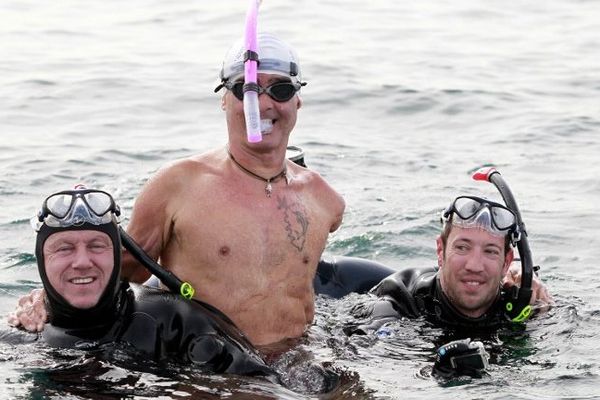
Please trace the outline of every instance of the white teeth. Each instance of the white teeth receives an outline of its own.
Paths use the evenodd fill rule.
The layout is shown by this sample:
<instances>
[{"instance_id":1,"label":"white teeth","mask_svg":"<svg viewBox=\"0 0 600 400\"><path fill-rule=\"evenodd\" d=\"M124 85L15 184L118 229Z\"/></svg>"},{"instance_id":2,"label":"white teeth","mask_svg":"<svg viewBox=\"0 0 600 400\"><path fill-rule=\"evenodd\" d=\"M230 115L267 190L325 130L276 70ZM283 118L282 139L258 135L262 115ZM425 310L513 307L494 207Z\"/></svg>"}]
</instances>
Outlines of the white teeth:
<instances>
[{"instance_id":1,"label":"white teeth","mask_svg":"<svg viewBox=\"0 0 600 400\"><path fill-rule=\"evenodd\" d=\"M270 133L272 130L273 125L272 120L268 119L261 119L260 123L261 129L261 133L266 134Z\"/></svg>"},{"instance_id":2,"label":"white teeth","mask_svg":"<svg viewBox=\"0 0 600 400\"><path fill-rule=\"evenodd\" d=\"M71 283L76 284L86 284L90 283L94 281L94 278L88 277L84 278L75 278L71 280Z\"/></svg>"}]
</instances>

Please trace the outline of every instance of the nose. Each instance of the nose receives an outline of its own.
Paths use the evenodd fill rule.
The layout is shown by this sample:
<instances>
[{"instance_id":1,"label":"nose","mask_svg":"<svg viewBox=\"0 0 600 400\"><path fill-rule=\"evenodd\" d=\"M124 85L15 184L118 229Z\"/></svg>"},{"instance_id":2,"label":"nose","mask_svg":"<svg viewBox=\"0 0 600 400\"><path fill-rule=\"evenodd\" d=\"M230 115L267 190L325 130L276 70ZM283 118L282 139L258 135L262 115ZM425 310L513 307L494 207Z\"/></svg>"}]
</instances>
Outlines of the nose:
<instances>
[{"instance_id":1,"label":"nose","mask_svg":"<svg viewBox=\"0 0 600 400\"><path fill-rule=\"evenodd\" d=\"M259 96L259 110L261 115L266 111L272 109L274 100L272 100L268 94L264 93Z\"/></svg>"},{"instance_id":2,"label":"nose","mask_svg":"<svg viewBox=\"0 0 600 400\"><path fill-rule=\"evenodd\" d=\"M263 92L258 95L259 103L259 107L261 111L264 110L272 108L275 101L275 100L272 99L270 95L263 91Z\"/></svg>"},{"instance_id":3,"label":"nose","mask_svg":"<svg viewBox=\"0 0 600 400\"><path fill-rule=\"evenodd\" d=\"M466 269L473 272L479 272L484 270L483 263L483 255L481 249L476 249L478 250L473 251L467 258L465 265L465 269Z\"/></svg>"},{"instance_id":4,"label":"nose","mask_svg":"<svg viewBox=\"0 0 600 400\"><path fill-rule=\"evenodd\" d=\"M86 245L77 245L76 250L72 264L72 267L80 269L84 268L88 268L92 266L92 261L90 252Z\"/></svg>"}]
</instances>

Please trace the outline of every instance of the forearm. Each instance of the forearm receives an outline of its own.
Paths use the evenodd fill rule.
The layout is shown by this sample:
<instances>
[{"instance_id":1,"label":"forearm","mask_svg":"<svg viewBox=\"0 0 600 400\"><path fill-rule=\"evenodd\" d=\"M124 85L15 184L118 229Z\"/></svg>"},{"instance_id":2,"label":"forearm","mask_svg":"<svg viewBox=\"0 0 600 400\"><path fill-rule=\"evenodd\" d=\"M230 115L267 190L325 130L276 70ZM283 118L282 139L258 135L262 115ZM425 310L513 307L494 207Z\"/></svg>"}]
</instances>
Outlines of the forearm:
<instances>
[{"instance_id":1,"label":"forearm","mask_svg":"<svg viewBox=\"0 0 600 400\"><path fill-rule=\"evenodd\" d=\"M148 279L152 274L140 263L134 258L132 254L127 251L124 251L122 261L122 268L121 275L122 279L132 282L138 283L142 283Z\"/></svg>"}]
</instances>

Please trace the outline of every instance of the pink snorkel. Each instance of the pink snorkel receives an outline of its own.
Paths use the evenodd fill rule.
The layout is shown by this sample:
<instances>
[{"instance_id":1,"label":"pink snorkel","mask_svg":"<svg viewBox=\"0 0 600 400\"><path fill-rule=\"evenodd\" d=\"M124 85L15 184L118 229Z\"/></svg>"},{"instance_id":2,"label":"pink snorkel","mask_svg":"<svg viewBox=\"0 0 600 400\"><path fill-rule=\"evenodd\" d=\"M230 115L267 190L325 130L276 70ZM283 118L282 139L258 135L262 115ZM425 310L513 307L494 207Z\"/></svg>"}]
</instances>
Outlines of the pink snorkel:
<instances>
[{"instance_id":1,"label":"pink snorkel","mask_svg":"<svg viewBox=\"0 0 600 400\"><path fill-rule=\"evenodd\" d=\"M258 95L259 90L257 80L258 59L257 46L257 26L258 8L261 0L250 0L250 5L246 16L245 37L244 39L246 52L244 62L245 83L243 88L244 94L243 103L247 134L247 138L250 143L256 143L261 141L262 137L260 127L260 119Z\"/></svg>"}]
</instances>

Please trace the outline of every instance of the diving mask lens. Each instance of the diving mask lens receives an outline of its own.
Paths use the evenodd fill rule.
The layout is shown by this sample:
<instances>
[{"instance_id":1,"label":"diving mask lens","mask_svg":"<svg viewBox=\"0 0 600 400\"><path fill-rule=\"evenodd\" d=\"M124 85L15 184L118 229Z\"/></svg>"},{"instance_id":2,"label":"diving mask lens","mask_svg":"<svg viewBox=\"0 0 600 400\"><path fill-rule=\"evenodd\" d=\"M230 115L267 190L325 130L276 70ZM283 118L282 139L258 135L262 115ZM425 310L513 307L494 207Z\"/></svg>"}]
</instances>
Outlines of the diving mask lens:
<instances>
[{"instance_id":1,"label":"diving mask lens","mask_svg":"<svg viewBox=\"0 0 600 400\"><path fill-rule=\"evenodd\" d=\"M496 226L499 230L506 230L510 229L515 226L516 222L516 218L513 212L503 207L491 206L490 209L493 221Z\"/></svg>"},{"instance_id":2,"label":"diving mask lens","mask_svg":"<svg viewBox=\"0 0 600 400\"><path fill-rule=\"evenodd\" d=\"M96 225L98 225L110 222L114 216L118 216L120 212L111 195L102 191L90 189L78 190L59 192L48 197L44 202L42 209L37 218L39 223L34 228L38 229L44 223L50 226L57 227L66 227L76 225L80 225L86 222Z\"/></svg>"},{"instance_id":3,"label":"diving mask lens","mask_svg":"<svg viewBox=\"0 0 600 400\"><path fill-rule=\"evenodd\" d=\"M45 202L44 207L47 211L47 213L52 215L58 218L64 218L72 207L73 199L73 195L61 194L56 194L47 198Z\"/></svg>"},{"instance_id":4,"label":"diving mask lens","mask_svg":"<svg viewBox=\"0 0 600 400\"><path fill-rule=\"evenodd\" d=\"M286 102L290 100L301 87L299 84L295 84L291 82L277 82L265 88L259 86L259 94L266 93L274 100L278 102ZM243 101L244 95L243 87L245 82L241 81L238 81L236 82L229 82L225 83L225 87L230 90L238 100Z\"/></svg>"},{"instance_id":5,"label":"diving mask lens","mask_svg":"<svg viewBox=\"0 0 600 400\"><path fill-rule=\"evenodd\" d=\"M516 217L514 213L506 207L500 204L476 197L466 196L462 196L455 199L450 208L445 214L448 216L453 212L459 217L460 221L455 218L452 222L458 225L468 227L479 226L495 233L505 234L505 231L514 230L516 227Z\"/></svg>"},{"instance_id":6,"label":"diving mask lens","mask_svg":"<svg viewBox=\"0 0 600 400\"><path fill-rule=\"evenodd\" d=\"M107 193L103 192L91 192L83 194L83 198L85 202L89 207L97 216L101 216L105 214L109 211L115 206L114 201L111 196Z\"/></svg>"}]
</instances>

